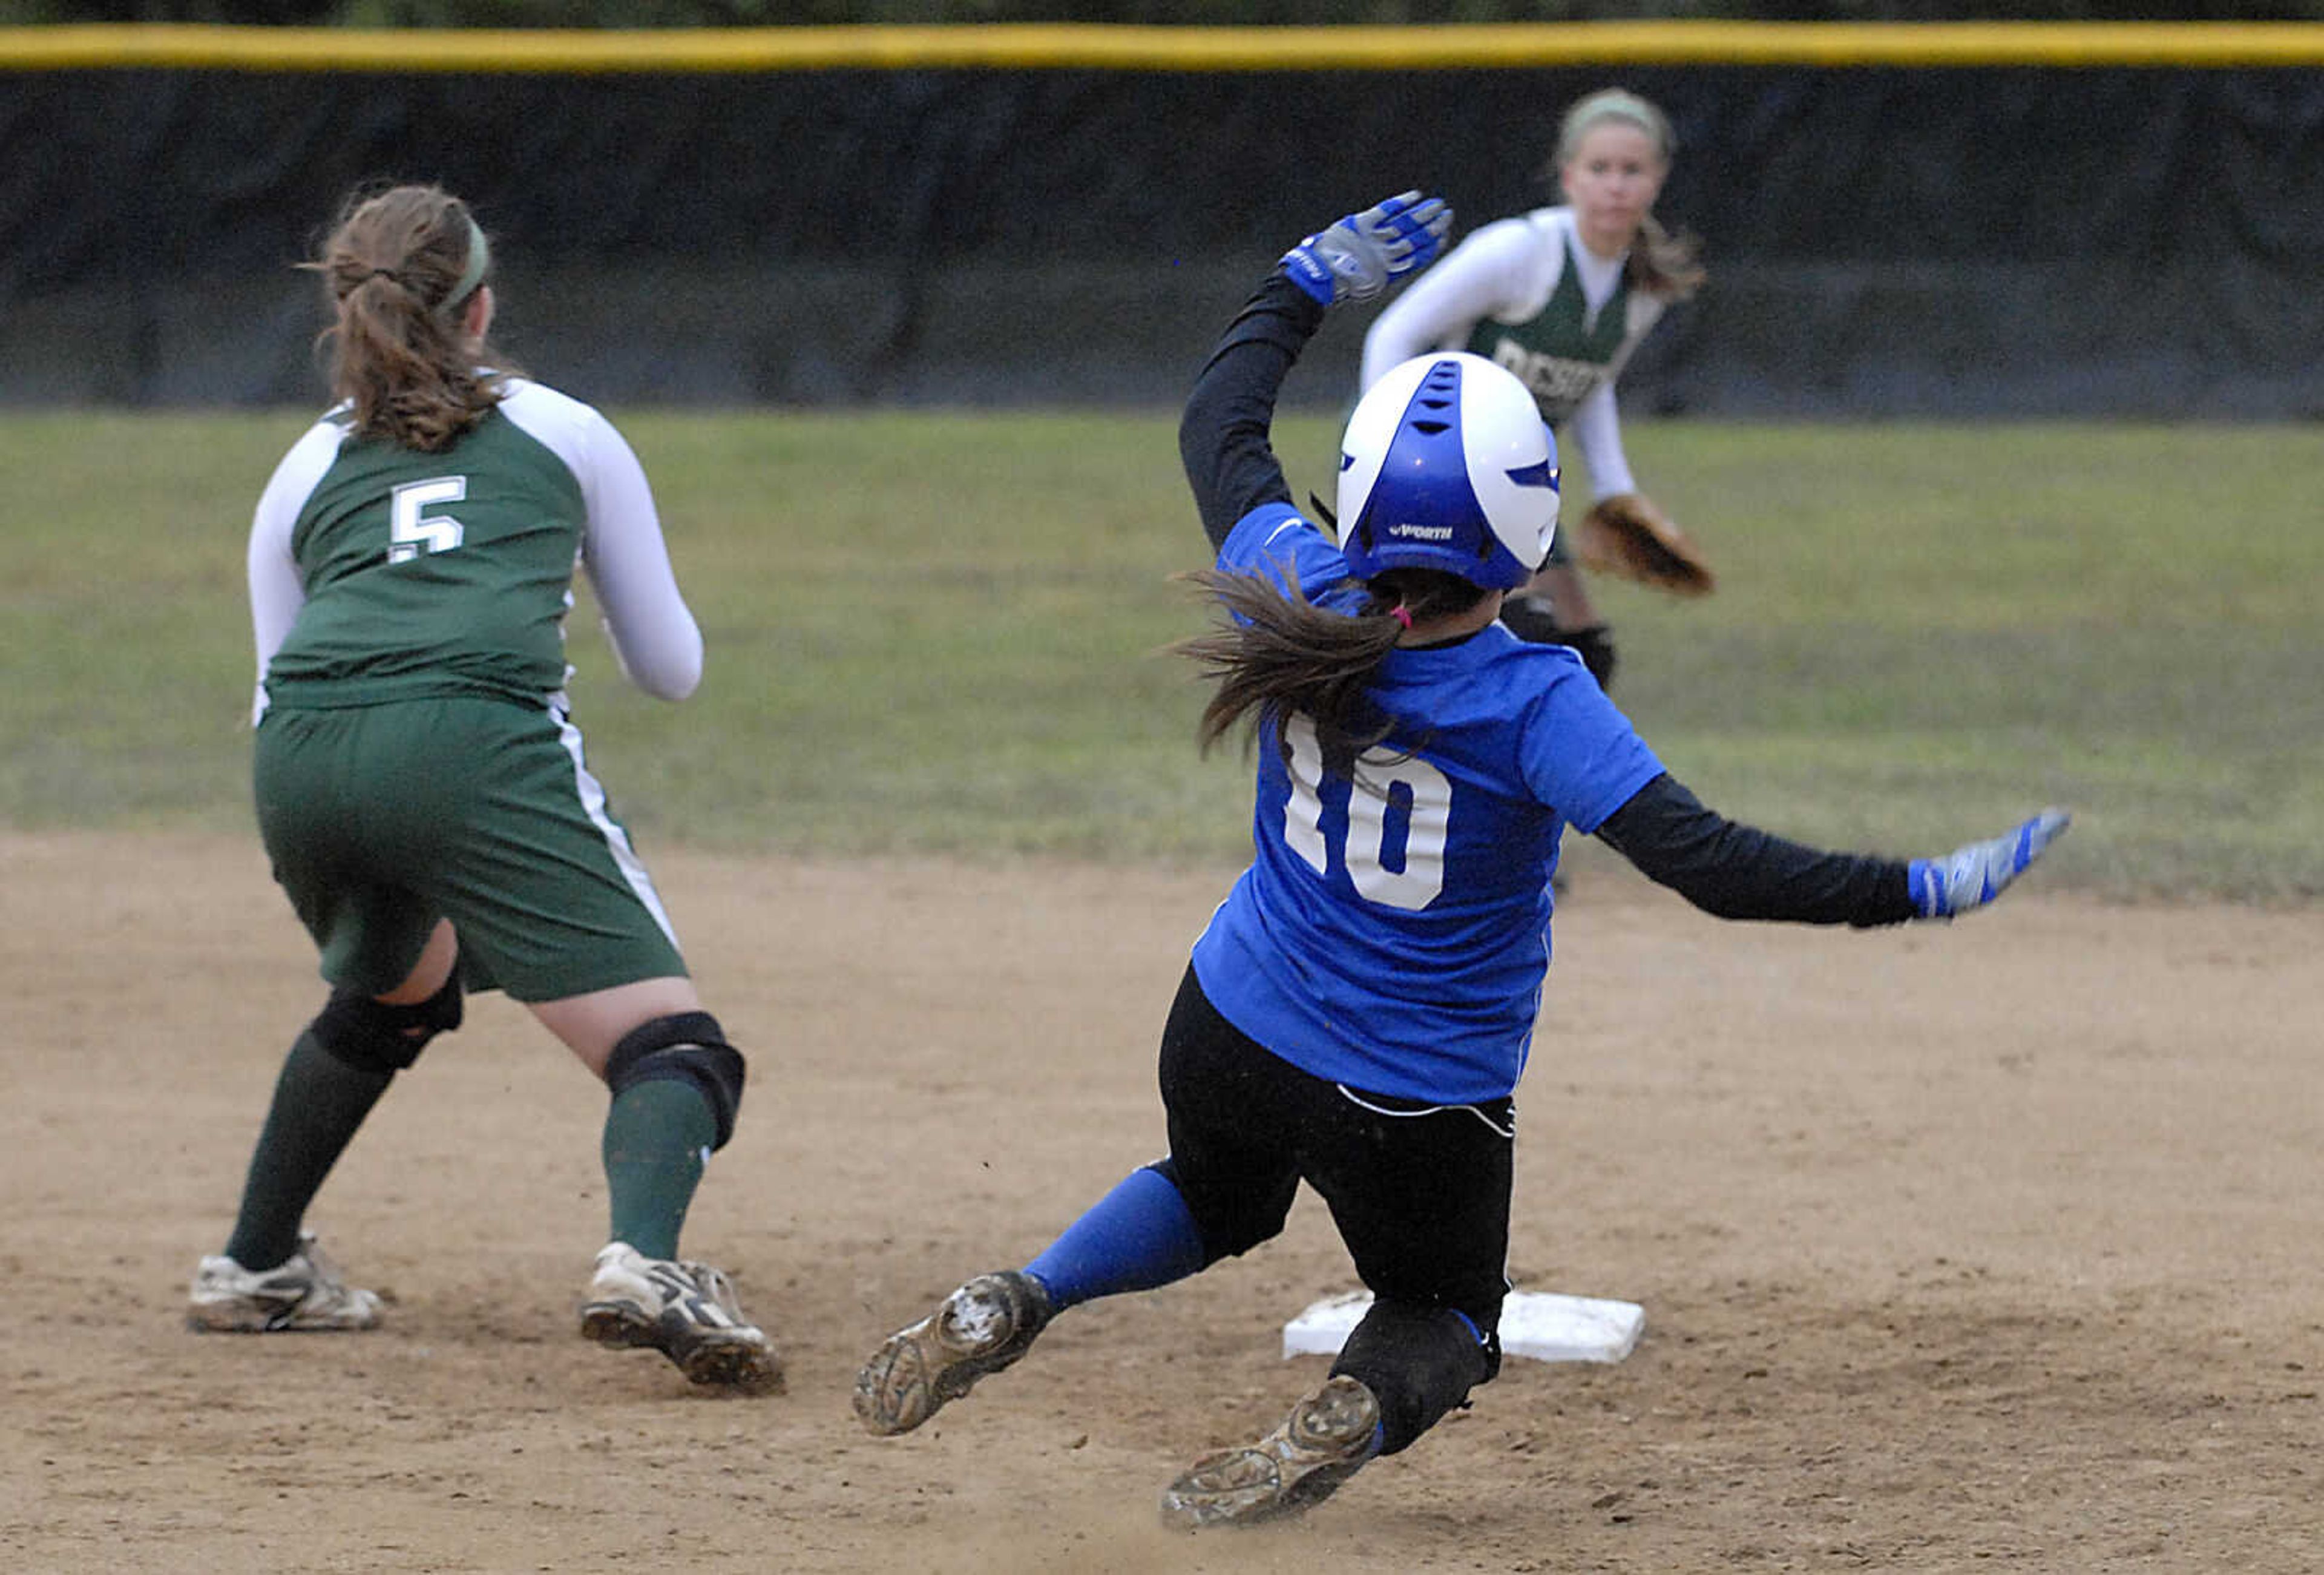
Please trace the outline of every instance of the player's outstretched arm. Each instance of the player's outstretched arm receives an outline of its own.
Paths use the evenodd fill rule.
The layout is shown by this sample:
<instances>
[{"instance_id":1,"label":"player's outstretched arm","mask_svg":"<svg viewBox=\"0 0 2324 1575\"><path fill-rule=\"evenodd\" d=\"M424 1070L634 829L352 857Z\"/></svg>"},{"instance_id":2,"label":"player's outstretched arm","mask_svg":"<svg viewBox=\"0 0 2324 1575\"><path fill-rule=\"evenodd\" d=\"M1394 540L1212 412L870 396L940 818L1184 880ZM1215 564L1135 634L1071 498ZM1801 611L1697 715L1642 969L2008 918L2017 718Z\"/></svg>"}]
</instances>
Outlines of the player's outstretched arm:
<instances>
[{"instance_id":1,"label":"player's outstretched arm","mask_svg":"<svg viewBox=\"0 0 2324 1575\"><path fill-rule=\"evenodd\" d=\"M1441 199L1413 190L1392 197L1365 210L1344 216L1323 230L1306 237L1280 259L1283 271L1308 296L1326 307L1350 300L1363 301L1376 298L1392 282L1427 265L1438 253L1452 225L1452 213Z\"/></svg>"},{"instance_id":2,"label":"player's outstretched arm","mask_svg":"<svg viewBox=\"0 0 2324 1575\"><path fill-rule=\"evenodd\" d=\"M2036 860L2070 824L2070 813L2061 807L2047 808L2002 836L1971 843L1939 859L1914 859L1908 866L1908 884L1918 916L1926 919L1950 919L1990 903Z\"/></svg>"},{"instance_id":3,"label":"player's outstretched arm","mask_svg":"<svg viewBox=\"0 0 2324 1575\"><path fill-rule=\"evenodd\" d=\"M1724 816L1702 805L1690 790L1665 773L1653 778L1594 831L1648 877L1720 918L1873 926L1953 916L1989 902L2063 831L2069 817L2064 810L2046 810L2005 836L1973 843L1942 858L1910 861L1826 850L1794 842Z\"/></svg>"},{"instance_id":4,"label":"player's outstretched arm","mask_svg":"<svg viewBox=\"0 0 2324 1575\"><path fill-rule=\"evenodd\" d=\"M1342 219L1292 248L1268 274L1222 333L1191 391L1179 428L1181 456L1205 532L1214 548L1222 545L1236 522L1257 505L1291 500L1269 438L1275 406L1283 379L1333 305L1344 300L1370 299L1435 257L1452 216L1441 200L1408 191Z\"/></svg>"}]
</instances>

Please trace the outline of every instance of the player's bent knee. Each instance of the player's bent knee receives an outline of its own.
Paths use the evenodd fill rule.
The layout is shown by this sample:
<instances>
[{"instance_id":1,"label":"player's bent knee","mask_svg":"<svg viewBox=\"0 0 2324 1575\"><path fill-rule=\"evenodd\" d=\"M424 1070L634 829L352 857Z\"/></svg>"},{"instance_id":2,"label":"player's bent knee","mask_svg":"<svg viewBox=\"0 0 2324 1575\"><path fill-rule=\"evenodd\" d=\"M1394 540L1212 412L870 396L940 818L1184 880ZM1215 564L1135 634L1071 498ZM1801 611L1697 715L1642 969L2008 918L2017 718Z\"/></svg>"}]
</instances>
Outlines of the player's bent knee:
<instances>
[{"instance_id":1,"label":"player's bent knee","mask_svg":"<svg viewBox=\"0 0 2324 1575\"><path fill-rule=\"evenodd\" d=\"M1203 1264L1204 1269L1227 1257L1240 1256L1280 1234L1287 1222L1296 1183L1278 1194L1248 1193L1222 1194L1218 1189L1191 1189L1181 1175L1175 1156L1143 1166L1168 1182L1187 1207L1204 1247Z\"/></svg>"},{"instance_id":2,"label":"player's bent knee","mask_svg":"<svg viewBox=\"0 0 2324 1575\"><path fill-rule=\"evenodd\" d=\"M1470 1390L1498 1375L1501 1359L1497 1334L1481 1331L1467 1315L1452 1307L1379 1299L1346 1340L1331 1373L1355 1377L1373 1391L1382 1412L1382 1454L1393 1454L1406 1447L1450 1411L1466 1405Z\"/></svg>"},{"instance_id":3,"label":"player's bent knee","mask_svg":"<svg viewBox=\"0 0 2324 1575\"><path fill-rule=\"evenodd\" d=\"M659 1017L630 1031L613 1047L603 1074L610 1091L616 1096L639 1083L659 1080L689 1082L701 1090L711 1108L716 1127L713 1150L724 1147L733 1135L745 1082L745 1057L725 1041L717 1019L706 1012L694 1011Z\"/></svg>"},{"instance_id":4,"label":"player's bent knee","mask_svg":"<svg viewBox=\"0 0 2324 1575\"><path fill-rule=\"evenodd\" d=\"M456 1028L463 1019L463 992L456 972L435 995L417 1003L388 1004L357 992L336 991L308 1030L327 1052L350 1067L388 1076L410 1066L434 1036Z\"/></svg>"}]
</instances>

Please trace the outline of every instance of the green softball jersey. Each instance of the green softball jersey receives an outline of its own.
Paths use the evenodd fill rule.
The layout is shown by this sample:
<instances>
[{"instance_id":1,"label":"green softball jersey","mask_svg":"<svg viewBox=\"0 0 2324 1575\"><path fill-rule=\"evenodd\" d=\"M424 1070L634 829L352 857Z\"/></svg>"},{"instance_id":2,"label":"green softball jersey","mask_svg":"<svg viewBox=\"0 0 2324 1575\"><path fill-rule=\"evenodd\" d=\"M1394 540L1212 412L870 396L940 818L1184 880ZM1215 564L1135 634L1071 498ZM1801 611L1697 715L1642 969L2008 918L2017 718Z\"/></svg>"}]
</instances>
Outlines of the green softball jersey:
<instances>
[{"instance_id":1,"label":"green softball jersey","mask_svg":"<svg viewBox=\"0 0 2324 1575\"><path fill-rule=\"evenodd\" d=\"M1410 356L1449 349L1468 349L1508 367L1533 391L1545 420L1558 430L1562 458L1578 450L1597 496L1637 491L1622 447L1614 395L1615 382L1637 346L1660 318L1668 302L1654 293L1628 287L1624 256L1599 258L1579 241L1572 208L1559 207L1496 221L1477 229L1387 307L1366 335L1360 376L1365 388Z\"/></svg>"},{"instance_id":2,"label":"green softball jersey","mask_svg":"<svg viewBox=\"0 0 2324 1575\"><path fill-rule=\"evenodd\" d=\"M512 379L497 408L445 453L427 454L349 436L344 410L327 414L284 457L258 507L250 544L250 581L261 688L257 705L346 706L466 693L536 701L560 689L567 677L563 631L576 565L589 573L623 668L649 694L679 699L699 680L700 633L677 589L647 484L633 455L609 422L590 407L534 382Z\"/></svg>"},{"instance_id":3,"label":"green softball jersey","mask_svg":"<svg viewBox=\"0 0 2324 1575\"><path fill-rule=\"evenodd\" d=\"M1480 321L1471 334L1466 349L1512 372L1532 391L1546 422L1560 426L1607 376L1623 344L1628 286L1618 278L1610 297L1594 312L1589 305L1570 251L1549 299L1539 313L1520 322Z\"/></svg>"},{"instance_id":4,"label":"green softball jersey","mask_svg":"<svg viewBox=\"0 0 2324 1575\"><path fill-rule=\"evenodd\" d=\"M374 440L346 440L299 511L290 539L308 599L266 674L271 695L279 702L355 704L479 691L530 698L561 686L566 674L562 628L582 537L585 508L576 477L553 453L495 410L446 453L419 453Z\"/></svg>"}]
</instances>

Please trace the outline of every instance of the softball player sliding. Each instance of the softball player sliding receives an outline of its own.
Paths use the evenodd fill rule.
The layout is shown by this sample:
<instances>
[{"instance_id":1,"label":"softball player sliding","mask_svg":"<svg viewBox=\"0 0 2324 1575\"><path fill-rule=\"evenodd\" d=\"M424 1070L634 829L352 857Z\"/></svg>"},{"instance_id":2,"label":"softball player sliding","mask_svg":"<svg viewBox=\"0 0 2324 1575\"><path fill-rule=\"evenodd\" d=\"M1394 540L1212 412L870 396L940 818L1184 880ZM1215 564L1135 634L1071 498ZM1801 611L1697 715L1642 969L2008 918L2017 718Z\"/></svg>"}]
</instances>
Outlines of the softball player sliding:
<instances>
[{"instance_id":1,"label":"softball player sliding","mask_svg":"<svg viewBox=\"0 0 2324 1575\"><path fill-rule=\"evenodd\" d=\"M379 1322L379 1298L345 1282L300 1226L311 1198L392 1079L462 1017L463 989L499 988L526 1005L612 1091L602 1142L612 1226L580 1313L581 1333L604 1345L661 1349L695 1382L758 1391L779 1382L779 1361L718 1269L676 1257L680 1227L709 1155L732 1136L745 1064L696 993L657 891L588 768L565 700L563 632L576 564L589 574L621 665L650 695L681 700L700 680L703 641L674 579L646 476L621 435L591 407L505 371L485 340L495 306L487 241L462 203L439 189L407 185L352 201L318 262L334 312L334 408L294 445L263 493L249 542L248 570L258 668L254 778L257 816L275 876L319 949L330 999L288 1053L224 1252L203 1259L192 1282L190 1323L212 1331L359 1330Z\"/></svg>"},{"instance_id":2,"label":"softball player sliding","mask_svg":"<svg viewBox=\"0 0 2324 1575\"><path fill-rule=\"evenodd\" d=\"M1496 622L1504 597L1541 564L1557 518L1555 447L1525 385L1489 361L1458 352L1421 356L1379 379L1345 428L1335 528L1296 509L1268 438L1280 381L1333 304L1369 299L1434 255L1449 220L1441 204L1410 193L1342 220L1289 252L1219 340L1183 414L1181 452L1217 563L1195 577L1222 604L1218 626L1183 647L1218 681L1200 730L1206 747L1250 717L1260 729L1252 861L1200 936L1160 1039L1169 1156L1130 1175L1024 1267L973 1277L877 1349L858 1375L853 1405L871 1432L903 1433L1021 1357L1057 1313L1093 1298L1165 1285L1277 1235L1303 1179L1323 1196L1373 1303L1323 1381L1261 1439L1197 1460L1162 1495L1165 1520L1187 1528L1259 1522L1312 1506L1375 1457L1401 1451L1499 1368L1514 1108L1549 955L1550 878L1568 821L1715 916L1868 926L1956 916L1992 900L2066 825L2059 810L1940 860L1897 861L1817 851L1721 818L1673 778L1568 647L1524 642Z\"/></svg>"},{"instance_id":3,"label":"softball player sliding","mask_svg":"<svg viewBox=\"0 0 2324 1575\"><path fill-rule=\"evenodd\" d=\"M1551 165L1567 203L1489 224L1473 233L1376 319L1365 338L1360 379L1366 388L1416 355L1441 348L1465 348L1513 370L1534 393L1544 419L1579 447L1599 499L1639 497L1621 440L1614 386L1622 368L1672 302L1687 298L1702 281L1691 241L1667 235L1651 213L1675 152L1675 137L1661 109L1636 95L1610 88L1580 98L1564 114ZM1585 581L1559 541L1533 581L1507 598L1504 621L1525 638L1572 645L1602 685L1610 683L1616 658L1609 631L1588 596Z\"/></svg>"}]
</instances>

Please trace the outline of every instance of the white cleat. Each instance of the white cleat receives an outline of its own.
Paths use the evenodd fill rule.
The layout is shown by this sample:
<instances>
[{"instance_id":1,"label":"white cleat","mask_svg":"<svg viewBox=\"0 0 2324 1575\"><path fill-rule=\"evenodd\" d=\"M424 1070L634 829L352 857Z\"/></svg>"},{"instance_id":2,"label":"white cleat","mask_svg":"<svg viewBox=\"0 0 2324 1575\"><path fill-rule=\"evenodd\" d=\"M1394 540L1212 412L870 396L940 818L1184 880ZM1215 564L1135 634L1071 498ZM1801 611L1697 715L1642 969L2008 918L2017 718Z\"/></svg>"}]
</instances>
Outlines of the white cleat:
<instances>
[{"instance_id":1,"label":"white cleat","mask_svg":"<svg viewBox=\"0 0 2324 1575\"><path fill-rule=\"evenodd\" d=\"M346 1331L374 1329L381 1322L381 1298L372 1291L347 1285L310 1232L300 1233L298 1250L281 1264L263 1270L247 1270L229 1256L208 1256L201 1260L190 1286L188 1325L196 1331L234 1332Z\"/></svg>"},{"instance_id":2,"label":"white cleat","mask_svg":"<svg viewBox=\"0 0 2324 1575\"><path fill-rule=\"evenodd\" d=\"M771 1393L782 1387L783 1368L767 1335L742 1314L730 1280L722 1271L706 1264L647 1258L625 1243L613 1242L598 1253L588 1298L580 1310L580 1331L585 1338L613 1349L644 1348L661 1351L694 1383L752 1394Z\"/></svg>"}]
</instances>

